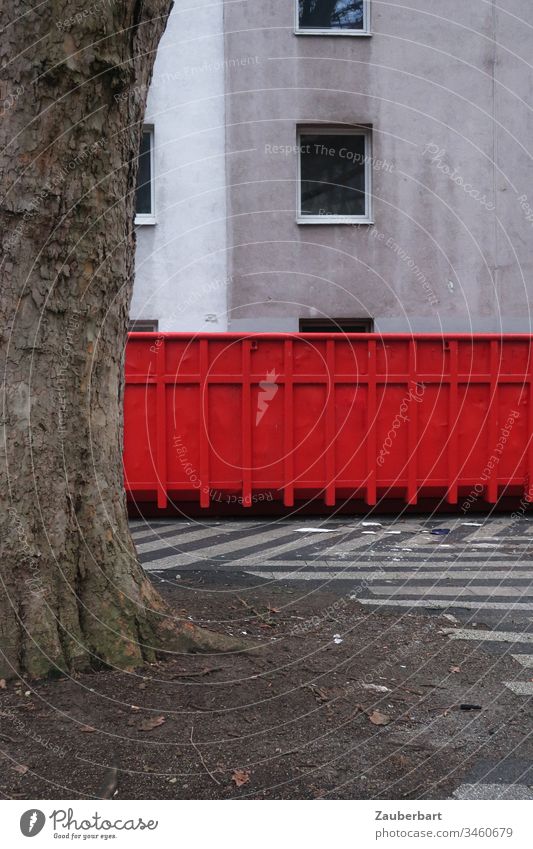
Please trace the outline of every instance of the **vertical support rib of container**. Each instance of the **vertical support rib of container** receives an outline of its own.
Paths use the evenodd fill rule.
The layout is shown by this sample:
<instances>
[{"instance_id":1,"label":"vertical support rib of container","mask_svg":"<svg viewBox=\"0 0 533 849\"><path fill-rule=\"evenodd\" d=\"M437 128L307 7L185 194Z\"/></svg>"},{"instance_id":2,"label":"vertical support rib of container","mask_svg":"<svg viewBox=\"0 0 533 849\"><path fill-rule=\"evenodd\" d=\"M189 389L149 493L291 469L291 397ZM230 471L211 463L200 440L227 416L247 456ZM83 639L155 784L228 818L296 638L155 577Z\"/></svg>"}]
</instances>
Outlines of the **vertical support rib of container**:
<instances>
[{"instance_id":1,"label":"vertical support rib of container","mask_svg":"<svg viewBox=\"0 0 533 849\"><path fill-rule=\"evenodd\" d=\"M251 398L251 342L249 338L244 338L241 343L242 349L242 502L244 507L251 507L252 501L252 421Z\"/></svg>"},{"instance_id":2,"label":"vertical support rib of container","mask_svg":"<svg viewBox=\"0 0 533 849\"><path fill-rule=\"evenodd\" d=\"M377 473L376 469L377 461L376 421L377 401L377 384L376 343L373 339L368 341L368 372L367 395L367 469L366 502L369 506L374 506L377 501Z\"/></svg>"},{"instance_id":3,"label":"vertical support rib of container","mask_svg":"<svg viewBox=\"0 0 533 849\"><path fill-rule=\"evenodd\" d=\"M409 388L410 396L409 411L408 434L408 447L407 470L408 474L407 497L407 503L410 505L417 505L418 483L418 407L419 403L417 391L418 387L417 378L417 348L415 339L411 339L409 343Z\"/></svg>"},{"instance_id":4,"label":"vertical support rib of container","mask_svg":"<svg viewBox=\"0 0 533 849\"><path fill-rule=\"evenodd\" d=\"M499 421L498 410L499 370L499 344L497 340L492 340L490 344L490 397L488 414L489 418L489 453L487 462L490 462L498 443L498 427ZM498 491L498 463L490 470L487 491L487 501L492 504L497 503Z\"/></svg>"},{"instance_id":5,"label":"vertical support rib of container","mask_svg":"<svg viewBox=\"0 0 533 849\"><path fill-rule=\"evenodd\" d=\"M209 457L208 416L208 384L207 380L208 370L208 341L205 339L200 339L199 344L199 365L200 369L199 396L200 418L199 439L200 437L200 475L201 479L200 496L200 506L203 508L208 508L210 504Z\"/></svg>"},{"instance_id":6,"label":"vertical support rib of container","mask_svg":"<svg viewBox=\"0 0 533 849\"><path fill-rule=\"evenodd\" d=\"M335 429L335 406L336 386L334 377L335 373L335 344L334 340L328 340L326 344L327 383L326 416L326 477L325 502L326 506L335 506L336 500L336 485L335 480L336 474L335 451L335 440L336 436Z\"/></svg>"},{"instance_id":7,"label":"vertical support rib of container","mask_svg":"<svg viewBox=\"0 0 533 849\"><path fill-rule=\"evenodd\" d=\"M528 469L525 490L525 500L529 503L533 503L533 342L530 338L529 345L529 359L528 366L529 388L528 410L527 455L528 459L527 464Z\"/></svg>"},{"instance_id":8,"label":"vertical support rib of container","mask_svg":"<svg viewBox=\"0 0 533 849\"><path fill-rule=\"evenodd\" d=\"M449 344L450 359L449 389L449 416L448 425L449 429L448 442L448 464L449 484L446 497L447 503L454 505L458 503L458 409L459 402L458 391L459 345L457 340L452 340Z\"/></svg>"},{"instance_id":9,"label":"vertical support rib of container","mask_svg":"<svg viewBox=\"0 0 533 849\"><path fill-rule=\"evenodd\" d=\"M156 359L157 366L156 381L156 460L157 486L157 508L162 509L167 508L167 458L166 449L167 445L166 438L166 394L165 371L166 363L165 340L162 336L157 348Z\"/></svg>"},{"instance_id":10,"label":"vertical support rib of container","mask_svg":"<svg viewBox=\"0 0 533 849\"><path fill-rule=\"evenodd\" d=\"M294 457L293 453L294 443L293 377L293 340L289 339L284 341L284 373L285 377L284 388L284 455L285 477L283 497L284 506L290 507L294 506Z\"/></svg>"}]
</instances>

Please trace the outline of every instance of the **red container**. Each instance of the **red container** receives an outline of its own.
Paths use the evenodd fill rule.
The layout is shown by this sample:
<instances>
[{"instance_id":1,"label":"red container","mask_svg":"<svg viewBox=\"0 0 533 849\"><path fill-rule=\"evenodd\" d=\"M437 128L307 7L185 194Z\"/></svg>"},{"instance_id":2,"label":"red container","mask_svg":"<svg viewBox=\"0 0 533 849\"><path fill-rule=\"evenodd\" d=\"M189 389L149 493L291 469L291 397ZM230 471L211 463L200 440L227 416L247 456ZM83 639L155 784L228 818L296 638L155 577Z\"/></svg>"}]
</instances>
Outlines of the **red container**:
<instances>
[{"instance_id":1,"label":"red container","mask_svg":"<svg viewBox=\"0 0 533 849\"><path fill-rule=\"evenodd\" d=\"M221 504L251 506L272 501L288 507L317 498L329 507L359 500L369 505L400 499L411 506L428 497L471 510L509 495L533 501L533 380L532 335L484 335L262 334L162 334L132 333L126 351L125 433L124 459L126 490L131 501L156 503L158 508L195 502L204 508Z\"/></svg>"}]
</instances>

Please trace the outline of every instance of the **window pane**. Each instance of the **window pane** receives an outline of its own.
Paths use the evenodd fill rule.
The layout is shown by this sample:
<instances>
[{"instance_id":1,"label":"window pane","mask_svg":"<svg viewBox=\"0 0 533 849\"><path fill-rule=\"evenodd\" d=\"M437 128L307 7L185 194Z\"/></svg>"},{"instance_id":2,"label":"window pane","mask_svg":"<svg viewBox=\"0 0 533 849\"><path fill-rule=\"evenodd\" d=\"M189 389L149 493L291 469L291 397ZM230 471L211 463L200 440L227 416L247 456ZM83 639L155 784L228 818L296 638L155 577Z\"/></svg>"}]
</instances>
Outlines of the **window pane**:
<instances>
[{"instance_id":1,"label":"window pane","mask_svg":"<svg viewBox=\"0 0 533 849\"><path fill-rule=\"evenodd\" d=\"M364 0L299 0L299 27L311 29L364 29Z\"/></svg>"},{"instance_id":2,"label":"window pane","mask_svg":"<svg viewBox=\"0 0 533 849\"><path fill-rule=\"evenodd\" d=\"M151 159L150 155L151 141L151 132L145 130L142 135L139 158L136 195L136 214L152 214L151 189Z\"/></svg>"},{"instance_id":3,"label":"window pane","mask_svg":"<svg viewBox=\"0 0 533 849\"><path fill-rule=\"evenodd\" d=\"M374 322L372 318L344 318L322 319L301 319L299 321L299 331L307 333L373 333Z\"/></svg>"},{"instance_id":4,"label":"window pane","mask_svg":"<svg viewBox=\"0 0 533 849\"><path fill-rule=\"evenodd\" d=\"M129 332L158 332L158 320L154 319L153 320L147 319L140 319L136 320L129 320Z\"/></svg>"},{"instance_id":5,"label":"window pane","mask_svg":"<svg viewBox=\"0 0 533 849\"><path fill-rule=\"evenodd\" d=\"M301 176L301 214L316 216L362 216L366 215L365 190L365 135L331 134L302 134L300 138Z\"/></svg>"}]
</instances>

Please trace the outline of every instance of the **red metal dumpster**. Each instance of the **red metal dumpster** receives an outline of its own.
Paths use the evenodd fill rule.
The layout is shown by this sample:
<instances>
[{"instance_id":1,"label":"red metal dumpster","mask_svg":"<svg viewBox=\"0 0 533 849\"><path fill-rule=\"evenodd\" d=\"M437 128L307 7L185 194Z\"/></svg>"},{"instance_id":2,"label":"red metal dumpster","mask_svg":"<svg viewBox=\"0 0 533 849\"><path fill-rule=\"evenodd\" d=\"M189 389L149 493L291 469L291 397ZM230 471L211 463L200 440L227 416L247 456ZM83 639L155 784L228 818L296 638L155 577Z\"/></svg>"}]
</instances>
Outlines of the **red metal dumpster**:
<instances>
[{"instance_id":1,"label":"red metal dumpster","mask_svg":"<svg viewBox=\"0 0 533 849\"><path fill-rule=\"evenodd\" d=\"M138 503L151 502L164 509L170 501L180 504L195 502L204 508L221 503L249 506L274 501L285 507L318 498L329 507L357 500L373 505L397 498L412 506L424 498L435 498L467 510L496 502L503 494L533 500L533 378L532 335L494 335L256 334L163 334L131 333L126 352L124 465L127 496Z\"/></svg>"}]
</instances>

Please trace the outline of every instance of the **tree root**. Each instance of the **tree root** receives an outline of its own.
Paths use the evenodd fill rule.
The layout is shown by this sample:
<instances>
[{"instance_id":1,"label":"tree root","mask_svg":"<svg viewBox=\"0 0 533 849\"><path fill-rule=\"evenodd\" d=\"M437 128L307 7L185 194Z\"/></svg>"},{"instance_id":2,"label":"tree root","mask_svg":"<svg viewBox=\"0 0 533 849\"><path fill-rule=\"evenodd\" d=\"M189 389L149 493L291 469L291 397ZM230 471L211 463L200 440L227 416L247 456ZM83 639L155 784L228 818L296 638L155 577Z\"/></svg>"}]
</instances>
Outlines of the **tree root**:
<instances>
[{"instance_id":1,"label":"tree root","mask_svg":"<svg viewBox=\"0 0 533 849\"><path fill-rule=\"evenodd\" d=\"M188 622L167 623L157 629L161 634L161 639L158 641L161 647L157 651L158 656L163 657L177 653L208 653L212 654L250 651L252 647L249 643L225 634L211 631Z\"/></svg>"}]
</instances>

